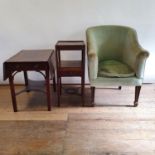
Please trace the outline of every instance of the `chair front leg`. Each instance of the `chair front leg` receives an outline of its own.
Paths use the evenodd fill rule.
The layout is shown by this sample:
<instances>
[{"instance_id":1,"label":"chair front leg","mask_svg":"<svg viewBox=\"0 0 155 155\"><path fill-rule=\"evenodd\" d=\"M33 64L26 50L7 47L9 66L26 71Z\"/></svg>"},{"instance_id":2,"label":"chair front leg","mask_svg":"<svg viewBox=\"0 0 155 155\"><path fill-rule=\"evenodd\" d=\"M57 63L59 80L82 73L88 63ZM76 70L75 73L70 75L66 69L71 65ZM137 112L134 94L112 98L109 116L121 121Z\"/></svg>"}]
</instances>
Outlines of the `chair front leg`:
<instances>
[{"instance_id":1,"label":"chair front leg","mask_svg":"<svg viewBox=\"0 0 155 155\"><path fill-rule=\"evenodd\" d=\"M141 88L141 86L136 86L135 89L135 96L134 107L137 107L138 105L138 101Z\"/></svg>"}]
</instances>

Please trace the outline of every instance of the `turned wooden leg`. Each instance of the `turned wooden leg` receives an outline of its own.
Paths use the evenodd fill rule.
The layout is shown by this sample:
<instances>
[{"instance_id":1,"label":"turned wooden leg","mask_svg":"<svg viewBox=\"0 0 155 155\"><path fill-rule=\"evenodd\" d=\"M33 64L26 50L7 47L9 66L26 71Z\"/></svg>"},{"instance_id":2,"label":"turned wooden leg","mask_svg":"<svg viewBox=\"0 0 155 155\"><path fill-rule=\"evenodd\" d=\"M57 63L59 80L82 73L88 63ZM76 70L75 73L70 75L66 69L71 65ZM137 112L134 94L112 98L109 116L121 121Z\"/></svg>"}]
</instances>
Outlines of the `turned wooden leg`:
<instances>
[{"instance_id":1,"label":"turned wooden leg","mask_svg":"<svg viewBox=\"0 0 155 155\"><path fill-rule=\"evenodd\" d=\"M118 89L121 90L122 88L122 86L119 86Z\"/></svg>"},{"instance_id":2,"label":"turned wooden leg","mask_svg":"<svg viewBox=\"0 0 155 155\"><path fill-rule=\"evenodd\" d=\"M91 87L91 102L92 106L94 106L94 102L95 92L95 87Z\"/></svg>"},{"instance_id":3,"label":"turned wooden leg","mask_svg":"<svg viewBox=\"0 0 155 155\"><path fill-rule=\"evenodd\" d=\"M138 101L141 88L141 86L136 86L135 89L135 96L134 107L137 107L138 105Z\"/></svg>"}]
</instances>

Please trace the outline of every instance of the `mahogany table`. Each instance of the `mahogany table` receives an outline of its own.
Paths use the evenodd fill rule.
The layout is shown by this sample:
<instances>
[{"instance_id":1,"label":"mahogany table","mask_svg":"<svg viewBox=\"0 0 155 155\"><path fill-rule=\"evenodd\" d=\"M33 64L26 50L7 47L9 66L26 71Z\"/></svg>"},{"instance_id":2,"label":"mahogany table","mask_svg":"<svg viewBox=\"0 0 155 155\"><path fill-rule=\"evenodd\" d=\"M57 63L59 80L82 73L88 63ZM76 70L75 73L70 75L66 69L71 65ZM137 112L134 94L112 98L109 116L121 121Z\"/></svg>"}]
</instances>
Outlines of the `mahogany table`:
<instances>
[{"instance_id":1,"label":"mahogany table","mask_svg":"<svg viewBox=\"0 0 155 155\"><path fill-rule=\"evenodd\" d=\"M53 50L43 49L41 50L23 50L18 53L7 60L5 61L3 65L4 79L5 80L9 78L9 81L11 93L13 108L14 112L18 112L17 108L16 95L21 94L15 92L14 79L15 75L19 72L23 71L24 75L25 83L25 91L29 92L31 89L29 86L29 81L27 71L36 71L40 73L44 76L45 80L46 91L45 92L47 96L47 101L48 111L52 110L51 109L50 87L50 75L53 81L54 91L56 87L55 80L55 71L53 63L54 52Z\"/></svg>"}]
</instances>

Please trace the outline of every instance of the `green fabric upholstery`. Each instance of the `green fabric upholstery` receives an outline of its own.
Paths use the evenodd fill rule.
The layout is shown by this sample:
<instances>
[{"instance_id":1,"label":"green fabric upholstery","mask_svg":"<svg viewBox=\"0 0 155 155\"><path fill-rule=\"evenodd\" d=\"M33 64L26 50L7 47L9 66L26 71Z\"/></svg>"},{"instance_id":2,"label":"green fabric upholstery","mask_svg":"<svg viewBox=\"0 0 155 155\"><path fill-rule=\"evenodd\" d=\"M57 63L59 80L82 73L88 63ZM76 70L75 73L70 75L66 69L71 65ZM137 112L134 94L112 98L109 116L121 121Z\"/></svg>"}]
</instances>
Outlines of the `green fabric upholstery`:
<instances>
[{"instance_id":1,"label":"green fabric upholstery","mask_svg":"<svg viewBox=\"0 0 155 155\"><path fill-rule=\"evenodd\" d=\"M114 60L106 60L102 62L99 65L99 69L98 76L101 77L131 77L135 75L135 73L132 69L132 68L125 64L121 62Z\"/></svg>"},{"instance_id":2,"label":"green fabric upholstery","mask_svg":"<svg viewBox=\"0 0 155 155\"><path fill-rule=\"evenodd\" d=\"M149 54L146 50L142 49L138 42L137 37L136 31L134 29L127 27L123 26L109 25L104 25L106 26L101 26L91 27L87 29L86 34L87 45L88 65L88 69L90 84L91 86L98 87L106 85L106 86L117 85L119 86L124 85L133 85L138 86L142 85L143 78L144 74L145 64L146 60L149 55ZM111 65L109 68L108 64L110 61L108 60L114 60L119 63L115 64L117 65ZM109 71L107 71L107 66ZM110 69L113 68L112 70Z\"/></svg>"},{"instance_id":3,"label":"green fabric upholstery","mask_svg":"<svg viewBox=\"0 0 155 155\"><path fill-rule=\"evenodd\" d=\"M137 77L122 78L116 78L102 77L98 77L98 78L94 80L90 80L90 83L91 87L102 88L104 88L106 86L120 86L120 84L123 86L141 86L143 81L143 79L135 78Z\"/></svg>"}]
</instances>

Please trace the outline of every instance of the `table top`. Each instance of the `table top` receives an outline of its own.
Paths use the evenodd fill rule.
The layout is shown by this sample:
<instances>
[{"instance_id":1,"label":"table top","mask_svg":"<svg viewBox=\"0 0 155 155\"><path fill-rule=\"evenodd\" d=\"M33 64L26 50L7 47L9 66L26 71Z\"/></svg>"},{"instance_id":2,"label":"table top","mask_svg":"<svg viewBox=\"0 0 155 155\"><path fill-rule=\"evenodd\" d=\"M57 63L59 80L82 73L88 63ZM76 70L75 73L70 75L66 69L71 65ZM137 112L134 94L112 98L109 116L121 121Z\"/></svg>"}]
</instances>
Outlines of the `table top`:
<instances>
[{"instance_id":1,"label":"table top","mask_svg":"<svg viewBox=\"0 0 155 155\"><path fill-rule=\"evenodd\" d=\"M5 63L8 63L11 62L9 63L18 62L16 63L20 62L18 63L22 62L20 63L25 62L23 63L28 62L28 63L31 62L47 62L50 56L53 52L53 50L49 49L40 49L38 50L23 50L19 52L7 60L6 59Z\"/></svg>"},{"instance_id":2,"label":"table top","mask_svg":"<svg viewBox=\"0 0 155 155\"><path fill-rule=\"evenodd\" d=\"M3 77L5 81L9 76L11 74L15 71L26 70L31 70L46 69L44 68L50 65L51 67L51 59L53 56L54 50L50 49L41 49L37 50L23 50L19 52L7 60L3 63Z\"/></svg>"},{"instance_id":3,"label":"table top","mask_svg":"<svg viewBox=\"0 0 155 155\"><path fill-rule=\"evenodd\" d=\"M78 49L76 50L80 49L84 49L85 48L85 44L84 41L77 40L75 41L58 41L56 44L56 48L59 49L65 49L63 50L68 49Z\"/></svg>"},{"instance_id":4,"label":"table top","mask_svg":"<svg viewBox=\"0 0 155 155\"><path fill-rule=\"evenodd\" d=\"M57 44L58 45L62 46L63 44L63 46L68 45L84 45L84 41L58 41Z\"/></svg>"}]
</instances>

